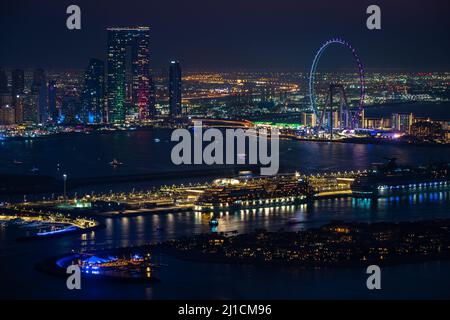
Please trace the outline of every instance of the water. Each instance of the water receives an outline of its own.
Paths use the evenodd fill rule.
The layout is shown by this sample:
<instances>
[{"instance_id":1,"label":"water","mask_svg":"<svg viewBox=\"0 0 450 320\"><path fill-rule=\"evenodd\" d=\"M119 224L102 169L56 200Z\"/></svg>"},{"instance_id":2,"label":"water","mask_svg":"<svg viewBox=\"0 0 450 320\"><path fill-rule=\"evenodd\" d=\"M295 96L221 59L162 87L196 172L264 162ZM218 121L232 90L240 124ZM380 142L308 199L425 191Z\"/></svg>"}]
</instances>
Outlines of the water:
<instances>
[{"instance_id":1,"label":"water","mask_svg":"<svg viewBox=\"0 0 450 320\"><path fill-rule=\"evenodd\" d=\"M126 174L133 174L194 169L199 169L198 166L177 166L171 163L170 152L175 143L170 142L170 130L144 130L110 133L104 133L57 136L40 139L15 141L0 141L0 173L31 174L30 170L35 166L40 169L39 174L48 175L60 178L64 172L71 178ZM383 161L383 157L397 157L400 162L411 164L419 164L432 160L450 160L450 148L416 146L372 145L322 142L313 143L301 141L280 140L280 167L284 170L299 170L303 172L331 171L349 169L365 169L374 162ZM108 164L115 158L124 164L115 168ZM21 160L24 164L14 164L14 160ZM160 138L161 142L155 142L155 138Z\"/></svg>"},{"instance_id":2,"label":"water","mask_svg":"<svg viewBox=\"0 0 450 320\"><path fill-rule=\"evenodd\" d=\"M174 213L170 214L102 219L107 228L84 235L76 235L39 242L18 243L14 240L24 230L12 228L0 229L0 298L142 299L186 299L190 298L235 299L246 298L250 299L387 298L450 298L450 261L441 261L382 268L382 290L375 292L367 290L365 284L367 277L363 268L306 270L297 268L243 266L182 261L166 256L156 257L170 266L158 270L157 275L162 281L151 286L92 282L83 282L81 291L66 290L65 279L53 277L33 270L35 263L45 258L69 252L74 248L94 249L99 247L140 245L152 241L169 239L201 232L209 232L209 217L191 213ZM100 175L176 170L184 169L170 164L169 131L157 130L53 138L30 141L3 142L0 147L2 172L26 173L28 165L38 165L43 173L57 176L56 163L76 177ZM219 231L237 230L242 233L261 228L275 231L283 228L290 230L319 226L331 220L360 221L397 221L450 217L450 192L437 192L372 201L357 200L350 198L318 201L297 207L268 208L225 215L220 218ZM380 145L362 145L289 141L281 141L281 164L284 170L299 170L303 172L316 172L365 168L383 157L398 157L402 163L417 164L431 160L450 160L450 148ZM116 157L125 164L114 171L107 163ZM97 190L132 188L134 185L96 186ZM138 184L137 189L144 189L167 181L155 181ZM302 220L308 223L291 226L285 225L291 219ZM25 161L23 167L11 164L15 158ZM162 142L156 143L153 138L159 138Z\"/></svg>"}]
</instances>

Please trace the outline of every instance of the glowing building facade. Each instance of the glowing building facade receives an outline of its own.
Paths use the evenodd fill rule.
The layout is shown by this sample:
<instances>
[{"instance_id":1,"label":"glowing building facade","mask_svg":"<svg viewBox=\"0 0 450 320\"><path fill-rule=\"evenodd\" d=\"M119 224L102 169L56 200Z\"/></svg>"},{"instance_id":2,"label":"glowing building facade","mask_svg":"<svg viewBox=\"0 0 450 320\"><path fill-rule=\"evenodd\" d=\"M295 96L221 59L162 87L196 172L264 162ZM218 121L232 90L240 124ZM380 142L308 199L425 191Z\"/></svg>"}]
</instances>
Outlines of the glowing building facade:
<instances>
[{"instance_id":1,"label":"glowing building facade","mask_svg":"<svg viewBox=\"0 0 450 320\"><path fill-rule=\"evenodd\" d=\"M145 120L149 118L150 110L153 106L150 106L150 80L149 57L149 27L124 27L122 28L107 28L108 32L107 91L108 121L112 123L123 122L128 114L134 110L137 110L139 120Z\"/></svg>"},{"instance_id":2,"label":"glowing building facade","mask_svg":"<svg viewBox=\"0 0 450 320\"><path fill-rule=\"evenodd\" d=\"M84 80L85 81L81 99L82 99L82 121L86 123L103 123L105 114L104 109L105 101L104 103L105 92L104 88L105 68L103 61L96 59L91 59L88 67L85 73Z\"/></svg>"}]
</instances>

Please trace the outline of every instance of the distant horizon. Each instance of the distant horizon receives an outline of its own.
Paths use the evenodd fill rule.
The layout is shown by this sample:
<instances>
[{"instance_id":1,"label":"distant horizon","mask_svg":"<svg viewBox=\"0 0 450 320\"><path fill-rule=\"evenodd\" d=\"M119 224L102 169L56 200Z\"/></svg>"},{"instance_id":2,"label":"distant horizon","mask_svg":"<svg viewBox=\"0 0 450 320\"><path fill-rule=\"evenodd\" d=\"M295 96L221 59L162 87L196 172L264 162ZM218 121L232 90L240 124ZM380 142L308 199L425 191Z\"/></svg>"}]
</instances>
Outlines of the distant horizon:
<instances>
[{"instance_id":1,"label":"distant horizon","mask_svg":"<svg viewBox=\"0 0 450 320\"><path fill-rule=\"evenodd\" d=\"M249 68L221 69L188 67L188 68L183 67L182 61L180 61L183 73L250 73L254 72L259 73L309 73L310 69L292 69L284 68L286 69L276 68ZM69 67L47 68L40 66L33 66L21 67L0 65L0 69L11 71L15 69L18 69L30 72L36 69L42 69L48 72L84 72L86 68L80 67ZM390 72L395 73L450 73L450 69L442 70L427 70L423 69L411 70L399 68L365 68L365 74L376 73L386 73ZM322 69L316 73L349 73L355 71L351 68L337 68L335 69ZM168 70L169 62L166 67L162 66L151 68L152 72L155 73Z\"/></svg>"}]
</instances>

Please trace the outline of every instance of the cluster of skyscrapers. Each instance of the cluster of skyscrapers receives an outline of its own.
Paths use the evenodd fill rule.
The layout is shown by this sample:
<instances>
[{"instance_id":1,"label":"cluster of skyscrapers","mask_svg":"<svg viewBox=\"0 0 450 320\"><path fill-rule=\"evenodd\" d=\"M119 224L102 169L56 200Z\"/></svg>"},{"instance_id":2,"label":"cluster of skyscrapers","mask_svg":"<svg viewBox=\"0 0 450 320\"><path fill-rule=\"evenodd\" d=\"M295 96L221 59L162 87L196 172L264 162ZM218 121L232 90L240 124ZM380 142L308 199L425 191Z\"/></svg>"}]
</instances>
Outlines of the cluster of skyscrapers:
<instances>
[{"instance_id":1,"label":"cluster of skyscrapers","mask_svg":"<svg viewBox=\"0 0 450 320\"><path fill-rule=\"evenodd\" d=\"M151 76L149 53L150 29L145 26L138 27L115 27L107 29L107 57L106 66L104 61L97 59L91 59L84 74L84 79L81 91L66 89L63 96L57 97L57 84L55 80L48 81L45 71L41 69L34 70L31 88L25 88L25 71L16 69L11 72L11 83L10 87L7 71L0 69L0 125L5 125L26 123L30 124L43 123L122 123L129 120L143 122L150 119L156 115L156 95L155 84ZM179 117L182 113L181 96L181 68L178 61L171 61L169 68L169 81L168 85L169 103L169 113L171 117Z\"/></svg>"}]
</instances>

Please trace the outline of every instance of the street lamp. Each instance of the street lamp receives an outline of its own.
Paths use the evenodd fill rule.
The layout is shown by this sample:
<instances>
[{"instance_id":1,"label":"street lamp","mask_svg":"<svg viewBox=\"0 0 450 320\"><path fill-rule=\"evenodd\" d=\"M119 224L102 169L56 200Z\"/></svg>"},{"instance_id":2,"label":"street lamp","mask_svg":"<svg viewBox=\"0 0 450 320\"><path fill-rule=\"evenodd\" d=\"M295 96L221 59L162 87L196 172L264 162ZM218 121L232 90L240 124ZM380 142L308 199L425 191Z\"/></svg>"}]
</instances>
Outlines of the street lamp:
<instances>
[{"instance_id":1,"label":"street lamp","mask_svg":"<svg viewBox=\"0 0 450 320\"><path fill-rule=\"evenodd\" d=\"M63 174L64 188L64 200L68 199L67 198L66 188L67 180L67 174Z\"/></svg>"}]
</instances>

